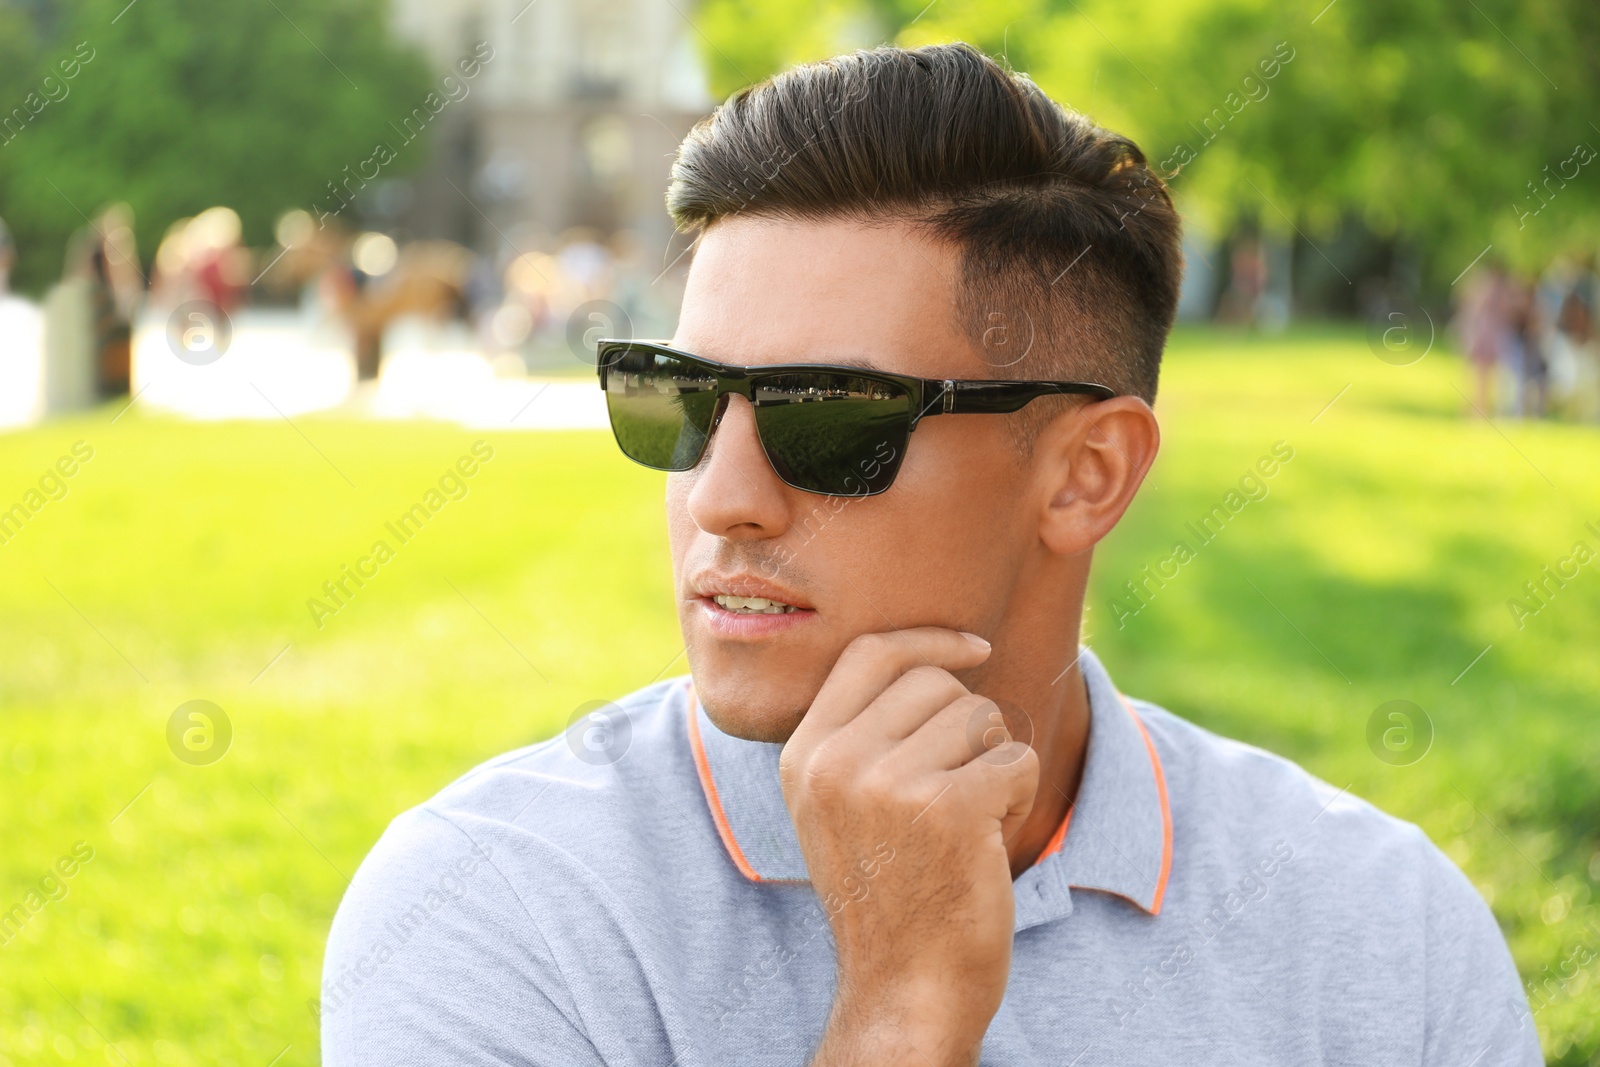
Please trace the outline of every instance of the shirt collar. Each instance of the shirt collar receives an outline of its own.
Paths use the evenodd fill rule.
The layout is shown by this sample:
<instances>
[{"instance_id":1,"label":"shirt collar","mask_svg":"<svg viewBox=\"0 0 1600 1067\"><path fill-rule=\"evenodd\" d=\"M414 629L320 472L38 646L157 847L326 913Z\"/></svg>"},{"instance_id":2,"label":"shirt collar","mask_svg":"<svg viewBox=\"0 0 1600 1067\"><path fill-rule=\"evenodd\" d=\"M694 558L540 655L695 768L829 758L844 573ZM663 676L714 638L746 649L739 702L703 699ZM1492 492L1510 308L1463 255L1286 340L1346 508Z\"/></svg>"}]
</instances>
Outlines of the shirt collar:
<instances>
[{"instance_id":1,"label":"shirt collar","mask_svg":"<svg viewBox=\"0 0 1600 1067\"><path fill-rule=\"evenodd\" d=\"M1165 775L1156 748L1133 706L1115 687L1097 657L1083 647L1078 662L1087 683L1090 714L1089 740L1079 792L1060 828L1035 865L1016 879L1017 930L1072 913L1069 888L1096 890L1120 896L1153 916L1160 911L1172 860L1172 825ZM717 729L694 696L689 683L688 735L711 818L735 868L748 880L763 883L806 883L810 879L781 790L778 767L782 744L737 739Z\"/></svg>"}]
</instances>

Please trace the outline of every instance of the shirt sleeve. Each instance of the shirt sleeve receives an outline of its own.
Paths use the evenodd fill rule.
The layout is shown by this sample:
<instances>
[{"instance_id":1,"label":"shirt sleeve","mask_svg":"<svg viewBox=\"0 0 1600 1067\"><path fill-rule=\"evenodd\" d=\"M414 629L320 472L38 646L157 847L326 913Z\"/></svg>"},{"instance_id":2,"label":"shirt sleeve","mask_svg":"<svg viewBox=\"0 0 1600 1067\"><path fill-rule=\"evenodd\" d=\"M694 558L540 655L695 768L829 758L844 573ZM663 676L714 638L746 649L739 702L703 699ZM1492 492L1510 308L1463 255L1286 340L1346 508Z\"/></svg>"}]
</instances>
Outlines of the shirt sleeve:
<instances>
[{"instance_id":1,"label":"shirt sleeve","mask_svg":"<svg viewBox=\"0 0 1600 1067\"><path fill-rule=\"evenodd\" d=\"M537 923L498 866L493 843L475 840L446 817L421 807L395 819L356 874L334 918L325 956L320 1007L323 1063L330 1067L421 1065L445 1067L605 1067L582 1024L555 960L544 950Z\"/></svg>"},{"instance_id":2,"label":"shirt sleeve","mask_svg":"<svg viewBox=\"0 0 1600 1067\"><path fill-rule=\"evenodd\" d=\"M1425 1067L1485 1067L1503 1065L1535 1067L1544 1063L1534 1019L1506 941L1491 911L1474 886L1449 858L1430 843L1431 862L1427 870L1430 894L1427 918L1426 1004L1427 1028L1423 1060Z\"/></svg>"}]
</instances>

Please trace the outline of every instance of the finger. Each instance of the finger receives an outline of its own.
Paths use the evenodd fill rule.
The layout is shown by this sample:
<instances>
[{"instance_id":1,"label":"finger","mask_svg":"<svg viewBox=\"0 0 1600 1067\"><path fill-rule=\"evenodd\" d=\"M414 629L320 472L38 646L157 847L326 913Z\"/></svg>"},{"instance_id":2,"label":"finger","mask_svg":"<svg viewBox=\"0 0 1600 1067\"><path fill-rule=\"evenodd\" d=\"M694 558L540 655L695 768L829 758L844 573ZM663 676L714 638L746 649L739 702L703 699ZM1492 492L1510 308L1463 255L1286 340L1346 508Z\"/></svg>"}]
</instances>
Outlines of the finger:
<instances>
[{"instance_id":1,"label":"finger","mask_svg":"<svg viewBox=\"0 0 1600 1067\"><path fill-rule=\"evenodd\" d=\"M983 662L990 655L988 643L977 636L942 627L918 627L889 632L859 635L846 646L795 733L795 737L824 736L855 718L872 700L909 668L925 664L949 670L969 669Z\"/></svg>"},{"instance_id":2,"label":"finger","mask_svg":"<svg viewBox=\"0 0 1600 1067\"><path fill-rule=\"evenodd\" d=\"M1009 827L1024 818L1031 809L1037 792L1039 780L1039 764L1037 755L1031 747L1021 741L1012 741L998 746L950 773L965 801Z\"/></svg>"},{"instance_id":3,"label":"finger","mask_svg":"<svg viewBox=\"0 0 1600 1067\"><path fill-rule=\"evenodd\" d=\"M944 771L956 769L1012 739L999 715L999 708L988 698L975 694L966 694L948 703L897 744L886 758L900 773L911 774L934 770ZM871 711L870 707L857 722L863 721Z\"/></svg>"},{"instance_id":4,"label":"finger","mask_svg":"<svg viewBox=\"0 0 1600 1067\"><path fill-rule=\"evenodd\" d=\"M882 749L906 738L921 728L952 702L973 694L946 669L926 664L910 667L879 694L852 720L839 729L838 734L857 738L858 742Z\"/></svg>"}]
</instances>

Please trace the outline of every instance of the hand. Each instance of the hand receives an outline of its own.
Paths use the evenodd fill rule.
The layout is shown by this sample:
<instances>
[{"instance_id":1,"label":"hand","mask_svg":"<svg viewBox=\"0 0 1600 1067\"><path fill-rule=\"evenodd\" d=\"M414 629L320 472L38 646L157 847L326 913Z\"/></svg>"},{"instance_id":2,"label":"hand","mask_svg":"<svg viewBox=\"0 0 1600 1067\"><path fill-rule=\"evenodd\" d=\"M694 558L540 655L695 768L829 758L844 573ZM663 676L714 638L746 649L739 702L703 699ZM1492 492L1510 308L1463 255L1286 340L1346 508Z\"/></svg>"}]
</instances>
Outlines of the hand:
<instances>
[{"instance_id":1,"label":"hand","mask_svg":"<svg viewBox=\"0 0 1600 1067\"><path fill-rule=\"evenodd\" d=\"M988 1024L1000 1005L1010 968L1014 914L1012 876L1005 841L1031 811L1040 771L1035 752L990 722L991 703L969 691L949 672L977 667L990 655L987 641L954 630L929 627L860 636L847 647L784 749L780 765L783 791L816 892L829 915L838 951L838 985L830 1021L813 1064L892 1063L975 1064Z\"/></svg>"}]
</instances>

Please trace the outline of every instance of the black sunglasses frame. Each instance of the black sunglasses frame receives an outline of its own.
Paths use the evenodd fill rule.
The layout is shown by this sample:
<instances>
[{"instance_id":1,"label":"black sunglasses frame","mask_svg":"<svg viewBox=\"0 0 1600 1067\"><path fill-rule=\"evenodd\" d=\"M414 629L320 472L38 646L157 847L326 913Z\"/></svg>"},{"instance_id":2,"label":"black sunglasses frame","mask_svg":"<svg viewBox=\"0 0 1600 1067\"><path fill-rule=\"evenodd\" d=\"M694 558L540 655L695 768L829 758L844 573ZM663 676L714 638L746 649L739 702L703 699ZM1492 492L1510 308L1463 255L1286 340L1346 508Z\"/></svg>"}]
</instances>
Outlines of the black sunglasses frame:
<instances>
[{"instance_id":1,"label":"black sunglasses frame","mask_svg":"<svg viewBox=\"0 0 1600 1067\"><path fill-rule=\"evenodd\" d=\"M893 385L905 391L912 400L907 433L913 432L923 418L944 414L999 414L1015 412L1039 397L1053 395L1087 395L1098 401L1118 396L1115 390L1100 384L1080 381L929 379L899 374L847 364L795 363L743 366L721 363L653 341L614 339L601 339L596 342L597 369L601 390L606 392L608 367L617 361L613 354L623 349L639 349L684 361L705 371L714 379L718 413L711 430L720 423L725 395L739 395L754 406L763 406L754 395L756 382L771 376L816 373L831 373ZM890 483L866 495L874 495L887 489ZM820 492L803 486L792 486L807 492ZM704 443L701 453L689 470L703 458ZM642 463L651 469L672 470Z\"/></svg>"}]
</instances>

